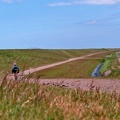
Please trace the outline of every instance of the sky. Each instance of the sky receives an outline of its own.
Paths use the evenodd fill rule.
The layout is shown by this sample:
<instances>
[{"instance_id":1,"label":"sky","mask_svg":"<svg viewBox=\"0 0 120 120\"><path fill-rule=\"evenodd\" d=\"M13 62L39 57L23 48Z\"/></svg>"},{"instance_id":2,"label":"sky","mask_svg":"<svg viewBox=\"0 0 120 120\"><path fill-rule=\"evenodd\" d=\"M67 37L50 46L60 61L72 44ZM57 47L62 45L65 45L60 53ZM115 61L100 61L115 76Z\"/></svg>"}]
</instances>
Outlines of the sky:
<instances>
[{"instance_id":1,"label":"sky","mask_svg":"<svg viewBox=\"0 0 120 120\"><path fill-rule=\"evenodd\" d=\"M0 0L0 49L27 49L31 48L52 49L69 49L104 48L120 48L120 0Z\"/></svg>"}]
</instances>

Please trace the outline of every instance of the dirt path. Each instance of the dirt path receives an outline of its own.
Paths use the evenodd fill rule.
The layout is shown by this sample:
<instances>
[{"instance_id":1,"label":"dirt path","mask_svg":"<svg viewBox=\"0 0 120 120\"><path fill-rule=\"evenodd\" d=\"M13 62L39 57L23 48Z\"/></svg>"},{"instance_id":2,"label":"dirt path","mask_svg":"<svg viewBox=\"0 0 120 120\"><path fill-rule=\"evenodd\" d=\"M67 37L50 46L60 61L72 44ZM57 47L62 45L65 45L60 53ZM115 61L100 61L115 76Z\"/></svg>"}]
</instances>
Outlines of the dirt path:
<instances>
[{"instance_id":1,"label":"dirt path","mask_svg":"<svg viewBox=\"0 0 120 120\"><path fill-rule=\"evenodd\" d=\"M116 79L117 80L108 79L104 80L106 79L102 80L104 79L40 79L35 81L35 79L33 82L33 79L30 79L29 82L35 83L43 85L53 86L57 86L61 87L70 88L79 89L89 91L98 91L111 93L115 93L120 94L120 80Z\"/></svg>"},{"instance_id":2,"label":"dirt path","mask_svg":"<svg viewBox=\"0 0 120 120\"><path fill-rule=\"evenodd\" d=\"M109 79L105 80L101 79L96 79L92 78L94 79L41 79L37 80L33 79L30 79L29 82L45 85L53 86L57 86L71 88L75 88L83 90L98 90L103 92L104 91L109 92L113 92L111 93L115 92L120 94L120 80L115 80ZM68 60L52 64L44 66L39 67L24 71L24 72L19 74L19 81L22 77L35 72L46 69L57 66L58 65L59 65L73 61L77 60L84 59L86 58L94 55L104 53L102 52L98 52L100 53L95 53L83 56L82 57L72 58ZM12 79L13 79L14 76L10 76L7 78Z\"/></svg>"},{"instance_id":3,"label":"dirt path","mask_svg":"<svg viewBox=\"0 0 120 120\"><path fill-rule=\"evenodd\" d=\"M80 56L82 57L71 58L65 61L63 61L55 63L48 65L35 68L32 68L28 70L25 70L23 73L23 75L27 75L38 71L46 69L60 65L70 62L82 59L84 59L91 56L104 53L104 52L99 52L97 53L93 53L88 55ZM107 52L109 51L104 51Z\"/></svg>"}]
</instances>

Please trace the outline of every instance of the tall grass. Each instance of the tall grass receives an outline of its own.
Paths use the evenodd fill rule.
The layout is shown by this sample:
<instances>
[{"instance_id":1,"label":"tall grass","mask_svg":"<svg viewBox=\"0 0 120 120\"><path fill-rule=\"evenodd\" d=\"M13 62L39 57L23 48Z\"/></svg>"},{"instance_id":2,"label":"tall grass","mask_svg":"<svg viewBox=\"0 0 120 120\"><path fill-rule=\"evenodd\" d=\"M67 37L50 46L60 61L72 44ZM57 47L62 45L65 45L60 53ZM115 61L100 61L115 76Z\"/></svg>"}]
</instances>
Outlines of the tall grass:
<instances>
[{"instance_id":1,"label":"tall grass","mask_svg":"<svg viewBox=\"0 0 120 120\"><path fill-rule=\"evenodd\" d=\"M74 89L70 89L55 87L50 87L38 85L37 83L34 84L23 81L11 81L13 80L7 81L9 80L4 79L0 87L0 119L3 120L55 120L119 120L120 118L120 96L115 93L113 94L103 93L98 90L94 91L85 91Z\"/></svg>"}]
</instances>

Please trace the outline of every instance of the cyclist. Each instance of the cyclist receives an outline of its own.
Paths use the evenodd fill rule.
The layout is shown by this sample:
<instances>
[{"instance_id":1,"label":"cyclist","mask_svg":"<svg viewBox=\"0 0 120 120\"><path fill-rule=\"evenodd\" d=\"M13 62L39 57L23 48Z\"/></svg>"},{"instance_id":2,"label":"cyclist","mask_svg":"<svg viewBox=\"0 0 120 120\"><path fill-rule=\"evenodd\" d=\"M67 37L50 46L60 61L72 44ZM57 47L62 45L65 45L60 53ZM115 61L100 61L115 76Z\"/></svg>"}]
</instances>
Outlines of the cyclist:
<instances>
[{"instance_id":1,"label":"cyclist","mask_svg":"<svg viewBox=\"0 0 120 120\"><path fill-rule=\"evenodd\" d=\"M12 74L14 74L15 80L17 80L19 71L19 68L16 64L15 62L12 69Z\"/></svg>"}]
</instances>

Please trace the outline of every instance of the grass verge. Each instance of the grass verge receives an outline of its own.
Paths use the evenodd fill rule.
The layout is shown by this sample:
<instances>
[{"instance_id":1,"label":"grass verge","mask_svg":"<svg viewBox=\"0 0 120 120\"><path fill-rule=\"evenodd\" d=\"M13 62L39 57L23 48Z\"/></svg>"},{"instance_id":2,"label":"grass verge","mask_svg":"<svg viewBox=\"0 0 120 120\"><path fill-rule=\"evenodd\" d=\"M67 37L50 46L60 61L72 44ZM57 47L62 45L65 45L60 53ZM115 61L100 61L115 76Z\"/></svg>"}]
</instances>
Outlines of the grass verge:
<instances>
[{"instance_id":1,"label":"grass verge","mask_svg":"<svg viewBox=\"0 0 120 120\"><path fill-rule=\"evenodd\" d=\"M115 59L115 55L113 54L109 54L109 56L108 54L104 60L103 66L101 67L100 72L102 74L108 70L112 70L113 62Z\"/></svg>"}]
</instances>

